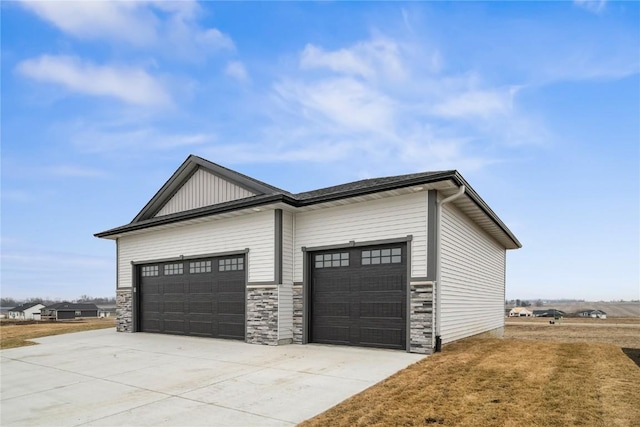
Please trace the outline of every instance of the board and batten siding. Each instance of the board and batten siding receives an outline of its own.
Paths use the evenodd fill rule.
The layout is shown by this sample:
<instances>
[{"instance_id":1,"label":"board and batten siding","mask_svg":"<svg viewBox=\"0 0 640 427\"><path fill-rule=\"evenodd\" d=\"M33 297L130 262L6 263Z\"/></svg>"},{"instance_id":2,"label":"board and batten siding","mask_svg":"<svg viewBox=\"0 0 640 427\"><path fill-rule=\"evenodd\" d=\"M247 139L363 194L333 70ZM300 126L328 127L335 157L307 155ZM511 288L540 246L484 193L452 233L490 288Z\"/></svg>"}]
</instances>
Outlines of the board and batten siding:
<instances>
[{"instance_id":1,"label":"board and batten siding","mask_svg":"<svg viewBox=\"0 0 640 427\"><path fill-rule=\"evenodd\" d=\"M427 277L427 250L426 246L427 222L427 192L419 192L413 194L403 195L300 213L296 214L295 223L294 282L303 282L303 258L302 247L314 247L347 244L351 241L362 242L405 237L412 234L411 251L411 277Z\"/></svg>"},{"instance_id":2,"label":"board and batten siding","mask_svg":"<svg viewBox=\"0 0 640 427\"><path fill-rule=\"evenodd\" d=\"M440 331L443 344L470 336L504 327L505 265L506 250L452 204L445 204L442 210L441 227L441 291L440 312L441 326Z\"/></svg>"},{"instance_id":3,"label":"board and batten siding","mask_svg":"<svg viewBox=\"0 0 640 427\"><path fill-rule=\"evenodd\" d=\"M161 216L212 205L254 196L255 194L243 188L206 171L202 169L198 169L193 175L159 211L155 216Z\"/></svg>"},{"instance_id":4,"label":"board and batten siding","mask_svg":"<svg viewBox=\"0 0 640 427\"><path fill-rule=\"evenodd\" d=\"M283 240L282 249L282 282L279 286L278 299L278 306L279 310L278 317L278 340L286 339L288 340L293 339L293 279L294 223L295 219L293 214L283 210L282 221L282 236Z\"/></svg>"},{"instance_id":5,"label":"board and batten siding","mask_svg":"<svg viewBox=\"0 0 640 427\"><path fill-rule=\"evenodd\" d=\"M118 288L132 287L132 271L131 262L141 263L146 261L186 256L193 256L243 250L249 248L247 256L248 282L274 282L274 236L275 230L274 211L266 211L230 218L214 220L192 224L178 224L174 227L157 230L150 228L147 232L120 237L118 241Z\"/></svg>"}]
</instances>

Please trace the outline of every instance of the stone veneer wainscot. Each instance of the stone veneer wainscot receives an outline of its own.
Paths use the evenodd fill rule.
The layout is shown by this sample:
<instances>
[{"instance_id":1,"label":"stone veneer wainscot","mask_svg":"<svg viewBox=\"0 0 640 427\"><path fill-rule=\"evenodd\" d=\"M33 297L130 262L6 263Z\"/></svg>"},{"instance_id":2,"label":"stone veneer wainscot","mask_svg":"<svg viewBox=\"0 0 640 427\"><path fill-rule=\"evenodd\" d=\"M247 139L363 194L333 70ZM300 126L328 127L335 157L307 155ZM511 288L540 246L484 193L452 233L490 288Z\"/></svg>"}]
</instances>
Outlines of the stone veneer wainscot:
<instances>
[{"instance_id":1,"label":"stone veneer wainscot","mask_svg":"<svg viewBox=\"0 0 640 427\"><path fill-rule=\"evenodd\" d=\"M133 332L133 313L132 309L133 303L133 298L132 289L124 289L122 290L117 290L116 295L116 328L118 332Z\"/></svg>"},{"instance_id":2,"label":"stone veneer wainscot","mask_svg":"<svg viewBox=\"0 0 640 427\"><path fill-rule=\"evenodd\" d=\"M251 287L247 289L247 303L246 342L255 344L278 345L278 291L277 287L261 287L255 288Z\"/></svg>"},{"instance_id":3,"label":"stone veneer wainscot","mask_svg":"<svg viewBox=\"0 0 640 427\"><path fill-rule=\"evenodd\" d=\"M433 350L433 283L429 282L423 283L410 283L410 345L410 352L426 354L431 354Z\"/></svg>"}]
</instances>

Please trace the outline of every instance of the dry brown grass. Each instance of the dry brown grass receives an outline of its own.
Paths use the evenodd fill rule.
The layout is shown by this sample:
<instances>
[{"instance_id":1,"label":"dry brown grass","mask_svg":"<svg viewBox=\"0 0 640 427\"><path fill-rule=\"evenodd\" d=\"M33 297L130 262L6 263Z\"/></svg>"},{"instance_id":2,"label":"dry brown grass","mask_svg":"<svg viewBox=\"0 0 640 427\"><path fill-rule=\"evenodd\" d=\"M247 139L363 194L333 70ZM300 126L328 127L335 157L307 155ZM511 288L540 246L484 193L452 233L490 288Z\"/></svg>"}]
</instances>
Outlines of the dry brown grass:
<instances>
[{"instance_id":1,"label":"dry brown grass","mask_svg":"<svg viewBox=\"0 0 640 427\"><path fill-rule=\"evenodd\" d=\"M569 323L574 324L597 325L624 324L631 324L640 325L640 317L609 317L605 319L600 319L577 317L565 317L560 320L561 324ZM529 324L534 323L548 324L550 320L554 320L553 318L543 317L508 317L504 320L509 324L516 323L525 323Z\"/></svg>"},{"instance_id":2,"label":"dry brown grass","mask_svg":"<svg viewBox=\"0 0 640 427\"><path fill-rule=\"evenodd\" d=\"M49 322L36 322L28 321L20 322L4 321L0 322L0 349L5 349L37 344L28 340L47 336L62 334L115 327L115 318L105 318L103 319L86 319L69 321Z\"/></svg>"},{"instance_id":3,"label":"dry brown grass","mask_svg":"<svg viewBox=\"0 0 640 427\"><path fill-rule=\"evenodd\" d=\"M553 324L537 322L533 319L525 322L508 323L505 328L505 338L529 340L541 340L559 342L594 342L614 344L620 347L640 349L640 324L610 324L600 323L584 324L565 322ZM538 343L531 343L532 348L537 348Z\"/></svg>"},{"instance_id":4,"label":"dry brown grass","mask_svg":"<svg viewBox=\"0 0 640 427\"><path fill-rule=\"evenodd\" d=\"M444 346L443 351L419 362L312 419L305 422L301 426L423 426L428 425L473 426L603 426L607 425L640 426L640 394L637 387L640 382L640 370L616 345L596 343L565 343L489 338L471 338Z\"/></svg>"}]
</instances>

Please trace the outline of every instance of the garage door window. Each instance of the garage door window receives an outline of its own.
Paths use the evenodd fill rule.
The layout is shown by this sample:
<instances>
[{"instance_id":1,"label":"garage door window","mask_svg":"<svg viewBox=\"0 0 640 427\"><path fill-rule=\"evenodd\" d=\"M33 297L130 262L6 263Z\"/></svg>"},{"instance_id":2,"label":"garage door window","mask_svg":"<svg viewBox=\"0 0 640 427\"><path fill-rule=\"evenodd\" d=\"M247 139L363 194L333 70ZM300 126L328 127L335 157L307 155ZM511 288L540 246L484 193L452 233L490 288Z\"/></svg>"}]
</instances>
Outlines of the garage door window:
<instances>
[{"instance_id":1,"label":"garage door window","mask_svg":"<svg viewBox=\"0 0 640 427\"><path fill-rule=\"evenodd\" d=\"M189 270L190 274L205 273L211 273L212 269L212 262L210 261L199 261L195 262L190 262L190 266Z\"/></svg>"},{"instance_id":2,"label":"garage door window","mask_svg":"<svg viewBox=\"0 0 640 427\"><path fill-rule=\"evenodd\" d=\"M391 248L389 249L368 250L362 251L362 265L370 265L383 264L400 263L402 262L401 258L402 250L401 248Z\"/></svg>"},{"instance_id":3,"label":"garage door window","mask_svg":"<svg viewBox=\"0 0 640 427\"><path fill-rule=\"evenodd\" d=\"M158 276L159 272L158 266L156 265L152 265L154 266L143 266L141 272L141 273L143 277L147 277Z\"/></svg>"},{"instance_id":4,"label":"garage door window","mask_svg":"<svg viewBox=\"0 0 640 427\"><path fill-rule=\"evenodd\" d=\"M345 267L349 265L349 252L343 252L341 253L320 254L315 256L315 268Z\"/></svg>"},{"instance_id":5,"label":"garage door window","mask_svg":"<svg viewBox=\"0 0 640 427\"><path fill-rule=\"evenodd\" d=\"M223 272L224 271L231 271L244 270L244 258L232 258L230 259L219 260L219 271Z\"/></svg>"},{"instance_id":6,"label":"garage door window","mask_svg":"<svg viewBox=\"0 0 640 427\"><path fill-rule=\"evenodd\" d=\"M183 274L183 264L181 263L178 263L174 264L168 264L164 266L164 275L179 275Z\"/></svg>"}]
</instances>

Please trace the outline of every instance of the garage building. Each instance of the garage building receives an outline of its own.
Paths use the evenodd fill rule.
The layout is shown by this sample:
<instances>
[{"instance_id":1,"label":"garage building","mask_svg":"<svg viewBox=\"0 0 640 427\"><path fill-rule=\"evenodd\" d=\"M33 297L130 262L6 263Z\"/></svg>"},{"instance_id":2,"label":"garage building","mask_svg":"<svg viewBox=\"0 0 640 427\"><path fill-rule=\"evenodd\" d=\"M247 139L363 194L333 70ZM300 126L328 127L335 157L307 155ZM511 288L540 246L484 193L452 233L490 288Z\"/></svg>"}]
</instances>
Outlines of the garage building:
<instances>
[{"instance_id":1,"label":"garage building","mask_svg":"<svg viewBox=\"0 0 640 427\"><path fill-rule=\"evenodd\" d=\"M399 349L430 354L437 345L485 332L503 333L506 250L522 247L519 241L457 171L428 172L364 180L295 195L191 154L129 224L95 234L117 242L117 330L125 332L149 332L232 339L267 345L318 343Z\"/></svg>"}]
</instances>

